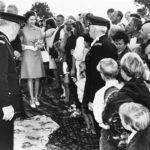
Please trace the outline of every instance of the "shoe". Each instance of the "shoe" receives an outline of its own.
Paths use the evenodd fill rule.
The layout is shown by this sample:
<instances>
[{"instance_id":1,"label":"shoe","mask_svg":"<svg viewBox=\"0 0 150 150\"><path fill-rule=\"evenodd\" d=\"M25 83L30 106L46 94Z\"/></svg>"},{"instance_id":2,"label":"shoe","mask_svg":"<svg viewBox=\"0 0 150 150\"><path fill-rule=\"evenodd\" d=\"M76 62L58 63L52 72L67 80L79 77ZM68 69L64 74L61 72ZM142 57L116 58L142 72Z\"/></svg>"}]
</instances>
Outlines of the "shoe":
<instances>
[{"instance_id":1,"label":"shoe","mask_svg":"<svg viewBox=\"0 0 150 150\"><path fill-rule=\"evenodd\" d=\"M32 108L36 108L36 107L35 103L30 102L30 107Z\"/></svg>"},{"instance_id":2,"label":"shoe","mask_svg":"<svg viewBox=\"0 0 150 150\"><path fill-rule=\"evenodd\" d=\"M39 103L38 98L35 98L35 105L38 106L40 105L40 101Z\"/></svg>"},{"instance_id":3,"label":"shoe","mask_svg":"<svg viewBox=\"0 0 150 150\"><path fill-rule=\"evenodd\" d=\"M40 102L39 101L35 101L35 105L38 106L40 105Z\"/></svg>"}]
</instances>

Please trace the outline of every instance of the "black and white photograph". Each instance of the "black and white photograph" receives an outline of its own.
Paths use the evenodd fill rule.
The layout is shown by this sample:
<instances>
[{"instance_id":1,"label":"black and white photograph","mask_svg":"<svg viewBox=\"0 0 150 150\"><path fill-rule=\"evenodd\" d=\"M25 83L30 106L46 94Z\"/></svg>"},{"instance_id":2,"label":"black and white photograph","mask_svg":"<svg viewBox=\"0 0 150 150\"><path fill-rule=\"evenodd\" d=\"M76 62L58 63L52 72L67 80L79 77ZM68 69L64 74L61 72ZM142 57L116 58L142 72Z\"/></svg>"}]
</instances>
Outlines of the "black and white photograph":
<instances>
[{"instance_id":1,"label":"black and white photograph","mask_svg":"<svg viewBox=\"0 0 150 150\"><path fill-rule=\"evenodd\" d=\"M150 0L0 0L0 150L150 150Z\"/></svg>"}]
</instances>

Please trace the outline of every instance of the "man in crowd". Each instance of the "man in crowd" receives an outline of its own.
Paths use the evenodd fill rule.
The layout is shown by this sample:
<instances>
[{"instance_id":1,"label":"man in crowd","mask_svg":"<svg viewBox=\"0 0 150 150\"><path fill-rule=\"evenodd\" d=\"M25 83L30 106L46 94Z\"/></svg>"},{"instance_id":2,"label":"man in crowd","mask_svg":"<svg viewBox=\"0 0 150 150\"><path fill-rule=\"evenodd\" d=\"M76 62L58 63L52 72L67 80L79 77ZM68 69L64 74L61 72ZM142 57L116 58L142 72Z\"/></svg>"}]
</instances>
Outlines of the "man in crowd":
<instances>
[{"instance_id":1,"label":"man in crowd","mask_svg":"<svg viewBox=\"0 0 150 150\"><path fill-rule=\"evenodd\" d=\"M104 58L114 58L116 61L117 57L117 50L115 46L110 42L107 36L107 31L110 27L110 25L109 21L103 18L91 15L87 16L87 18L89 21L89 31L90 37L94 40L91 46L91 48L87 55L85 60L86 64L86 80L84 94L83 99L82 106L85 111L85 113L90 113L88 110L88 104L90 108L92 103L93 102L96 91L100 89L100 88L104 86L104 82L100 76L99 72L96 69L96 67L99 61ZM95 124L96 132L98 135L98 139L99 137L100 132L99 127L95 120Z\"/></svg>"},{"instance_id":2,"label":"man in crowd","mask_svg":"<svg viewBox=\"0 0 150 150\"><path fill-rule=\"evenodd\" d=\"M111 22L111 19L112 15L115 10L113 8L109 8L107 11L107 15Z\"/></svg>"},{"instance_id":3,"label":"man in crowd","mask_svg":"<svg viewBox=\"0 0 150 150\"><path fill-rule=\"evenodd\" d=\"M0 75L0 150L13 150L13 139L14 119L14 115L20 113L20 107L21 103L20 98L19 81L18 74L16 70L15 62L14 57L13 51L10 42L11 41L15 39L19 31L20 27L20 23L24 22L25 18L21 16L15 15L13 14L0 12L1 23L0 24Z\"/></svg>"},{"instance_id":4,"label":"man in crowd","mask_svg":"<svg viewBox=\"0 0 150 150\"><path fill-rule=\"evenodd\" d=\"M20 77L20 73L21 63L20 58L22 51L22 47L21 40L19 35L18 33L16 37L12 42L11 40L11 45L13 49L13 51L15 58L16 67L18 74ZM18 15L18 9L16 5L8 5L7 10L6 9L7 13L10 13ZM21 95L21 110L22 117L25 117L26 116L23 102L22 97ZM21 80L19 76L19 80L20 81L19 84L21 81ZM19 93L21 94L21 92Z\"/></svg>"},{"instance_id":5,"label":"man in crowd","mask_svg":"<svg viewBox=\"0 0 150 150\"><path fill-rule=\"evenodd\" d=\"M56 43L63 38L64 34L63 27L64 29L64 24L63 26L64 20L64 16L60 14L58 15L57 15L56 19L56 23L57 27L55 31L55 34L54 32L52 39L53 37L53 44L52 49L51 47L49 51L50 53L50 54L53 59L57 59L58 57L58 53L54 46L55 44ZM55 85L54 89L58 90L57 89L59 90L61 86L60 79L57 69L56 67L54 70L53 68L53 72L56 79L56 87Z\"/></svg>"},{"instance_id":6,"label":"man in crowd","mask_svg":"<svg viewBox=\"0 0 150 150\"><path fill-rule=\"evenodd\" d=\"M142 23L140 16L138 14L134 13L135 14L131 14L130 17L129 22L126 27L126 31L129 37L130 37L130 41L129 45L128 45L131 51L138 47L139 47L139 43L137 42L139 31L141 27Z\"/></svg>"},{"instance_id":7,"label":"man in crowd","mask_svg":"<svg viewBox=\"0 0 150 150\"><path fill-rule=\"evenodd\" d=\"M142 39L141 47L140 48L142 49L138 49L140 50L136 52L143 58L143 59L147 64L150 69L150 22L148 22L146 23L141 26L141 30L138 32L140 32L139 34L139 38Z\"/></svg>"},{"instance_id":8,"label":"man in crowd","mask_svg":"<svg viewBox=\"0 0 150 150\"><path fill-rule=\"evenodd\" d=\"M112 24L117 26L121 29L119 30L125 30L125 25L121 22L123 17L123 13L120 11L115 10L112 14L111 16L111 20Z\"/></svg>"}]
</instances>

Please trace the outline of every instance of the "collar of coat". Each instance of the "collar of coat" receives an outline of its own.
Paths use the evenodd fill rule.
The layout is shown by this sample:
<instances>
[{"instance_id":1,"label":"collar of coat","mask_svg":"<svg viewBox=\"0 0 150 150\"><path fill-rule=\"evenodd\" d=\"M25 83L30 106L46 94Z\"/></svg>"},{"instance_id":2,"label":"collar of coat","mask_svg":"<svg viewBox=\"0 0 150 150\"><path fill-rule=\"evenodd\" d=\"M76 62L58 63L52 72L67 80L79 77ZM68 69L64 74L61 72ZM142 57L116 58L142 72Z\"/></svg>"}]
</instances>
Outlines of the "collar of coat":
<instances>
[{"instance_id":1,"label":"collar of coat","mask_svg":"<svg viewBox=\"0 0 150 150\"><path fill-rule=\"evenodd\" d=\"M101 47L102 43L97 43L95 42L99 41L100 37L104 36L106 34L102 34L98 36L97 36L91 44L91 47L95 45L96 46L96 45L100 45ZM97 44L95 44L95 43L96 43Z\"/></svg>"}]
</instances>

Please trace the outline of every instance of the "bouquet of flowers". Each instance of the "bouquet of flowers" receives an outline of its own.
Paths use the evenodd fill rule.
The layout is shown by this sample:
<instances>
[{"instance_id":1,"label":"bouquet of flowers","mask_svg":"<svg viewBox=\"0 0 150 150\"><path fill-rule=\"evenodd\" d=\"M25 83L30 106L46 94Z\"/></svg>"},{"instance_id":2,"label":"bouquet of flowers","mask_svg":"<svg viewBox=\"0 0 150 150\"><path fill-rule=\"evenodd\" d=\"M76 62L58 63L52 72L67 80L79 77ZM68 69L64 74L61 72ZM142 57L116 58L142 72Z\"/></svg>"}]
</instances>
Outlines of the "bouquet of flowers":
<instances>
[{"instance_id":1,"label":"bouquet of flowers","mask_svg":"<svg viewBox=\"0 0 150 150\"><path fill-rule=\"evenodd\" d=\"M34 47L38 50L42 50L40 49L44 48L44 44L43 40L36 40L34 43Z\"/></svg>"}]
</instances>

